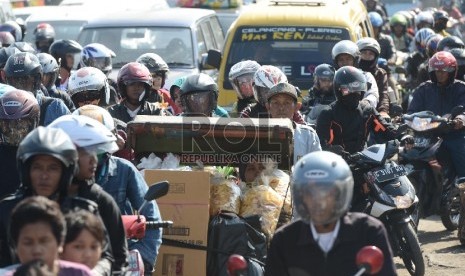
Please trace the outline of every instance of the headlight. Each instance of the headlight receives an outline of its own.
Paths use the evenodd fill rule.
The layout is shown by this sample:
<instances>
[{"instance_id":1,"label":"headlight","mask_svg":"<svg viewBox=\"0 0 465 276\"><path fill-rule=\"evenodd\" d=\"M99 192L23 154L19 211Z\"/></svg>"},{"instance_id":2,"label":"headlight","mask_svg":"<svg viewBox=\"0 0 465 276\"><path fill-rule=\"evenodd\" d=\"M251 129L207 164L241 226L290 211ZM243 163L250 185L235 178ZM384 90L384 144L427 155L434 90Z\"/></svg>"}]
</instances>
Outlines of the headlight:
<instances>
[{"instance_id":1,"label":"headlight","mask_svg":"<svg viewBox=\"0 0 465 276\"><path fill-rule=\"evenodd\" d=\"M395 197L394 202L395 200L395 204L398 209L405 209L410 207L413 203L413 201L409 193L403 196L399 196Z\"/></svg>"},{"instance_id":2,"label":"headlight","mask_svg":"<svg viewBox=\"0 0 465 276\"><path fill-rule=\"evenodd\" d=\"M439 126L440 122L431 122L431 118L426 118L414 117L412 121L407 121L406 124L411 128L416 131L424 131L435 128Z\"/></svg>"}]
</instances>

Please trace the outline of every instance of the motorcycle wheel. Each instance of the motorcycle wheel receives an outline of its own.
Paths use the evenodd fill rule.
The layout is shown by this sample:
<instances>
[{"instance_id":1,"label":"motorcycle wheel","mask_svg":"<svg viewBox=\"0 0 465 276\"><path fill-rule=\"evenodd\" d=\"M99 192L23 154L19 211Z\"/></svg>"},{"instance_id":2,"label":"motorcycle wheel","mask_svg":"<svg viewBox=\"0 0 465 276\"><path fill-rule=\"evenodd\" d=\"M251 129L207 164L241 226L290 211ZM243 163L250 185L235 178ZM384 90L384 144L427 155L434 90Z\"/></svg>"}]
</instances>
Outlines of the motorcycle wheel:
<instances>
[{"instance_id":1,"label":"motorcycle wheel","mask_svg":"<svg viewBox=\"0 0 465 276\"><path fill-rule=\"evenodd\" d=\"M443 224L447 230L452 231L457 229L460 217L460 194L458 189L455 186L450 189L446 195L444 195L443 201L441 204L441 209L440 213L441 220Z\"/></svg>"},{"instance_id":2,"label":"motorcycle wheel","mask_svg":"<svg viewBox=\"0 0 465 276\"><path fill-rule=\"evenodd\" d=\"M400 255L406 268L411 275L416 276L423 276L425 273L425 266L424 261L418 239L416 234L411 224L401 224L398 230L398 240L400 248Z\"/></svg>"}]
</instances>

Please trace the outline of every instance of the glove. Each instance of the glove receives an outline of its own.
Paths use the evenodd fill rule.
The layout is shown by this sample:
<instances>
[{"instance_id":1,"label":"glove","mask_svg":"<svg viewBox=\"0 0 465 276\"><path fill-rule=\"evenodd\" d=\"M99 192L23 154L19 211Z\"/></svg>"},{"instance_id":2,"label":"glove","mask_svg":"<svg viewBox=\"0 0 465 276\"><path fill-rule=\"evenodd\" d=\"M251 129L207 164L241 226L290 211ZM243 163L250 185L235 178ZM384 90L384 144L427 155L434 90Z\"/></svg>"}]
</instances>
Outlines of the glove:
<instances>
[{"instance_id":1,"label":"glove","mask_svg":"<svg viewBox=\"0 0 465 276\"><path fill-rule=\"evenodd\" d=\"M330 151L341 156L343 159L348 160L350 156L350 153L344 150L344 148L340 145L333 145L328 148L328 151Z\"/></svg>"},{"instance_id":2,"label":"glove","mask_svg":"<svg viewBox=\"0 0 465 276\"><path fill-rule=\"evenodd\" d=\"M405 146L406 145L413 145L414 143L414 137L410 135L404 135L400 140L401 144Z\"/></svg>"}]
</instances>

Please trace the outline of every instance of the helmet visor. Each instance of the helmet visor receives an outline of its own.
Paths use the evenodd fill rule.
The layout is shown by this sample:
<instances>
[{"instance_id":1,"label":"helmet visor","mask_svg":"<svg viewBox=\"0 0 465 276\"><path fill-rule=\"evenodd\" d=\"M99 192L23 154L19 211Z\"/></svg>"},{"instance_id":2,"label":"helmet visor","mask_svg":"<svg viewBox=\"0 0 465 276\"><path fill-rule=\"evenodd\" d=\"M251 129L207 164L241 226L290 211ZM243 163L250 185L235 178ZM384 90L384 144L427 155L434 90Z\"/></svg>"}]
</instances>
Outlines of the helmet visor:
<instances>
[{"instance_id":1,"label":"helmet visor","mask_svg":"<svg viewBox=\"0 0 465 276\"><path fill-rule=\"evenodd\" d=\"M213 106L211 94L207 92L199 92L197 93L192 93L184 96L184 101L186 110L184 110L188 113L193 113L204 114L208 116L210 116L210 114L213 110L212 104Z\"/></svg>"},{"instance_id":2,"label":"helmet visor","mask_svg":"<svg viewBox=\"0 0 465 276\"><path fill-rule=\"evenodd\" d=\"M303 202L307 209L310 216L311 221L316 225L320 225L329 223L335 221L338 217L338 207L339 191L331 185L326 185L311 184L308 188L304 190L303 197Z\"/></svg>"},{"instance_id":3,"label":"helmet visor","mask_svg":"<svg viewBox=\"0 0 465 276\"><path fill-rule=\"evenodd\" d=\"M89 58L88 63L89 63L88 66L94 67L99 69L103 71L111 70L112 66L111 58L109 57L92 57L94 58Z\"/></svg>"},{"instance_id":4,"label":"helmet visor","mask_svg":"<svg viewBox=\"0 0 465 276\"><path fill-rule=\"evenodd\" d=\"M262 105L265 106L265 105L267 101L267 95L270 93L270 89L265 87L257 86L255 84L254 89L254 96L257 102L258 102Z\"/></svg>"},{"instance_id":5,"label":"helmet visor","mask_svg":"<svg viewBox=\"0 0 465 276\"><path fill-rule=\"evenodd\" d=\"M254 94L253 89L253 74L247 74L237 77L232 83L233 87L237 94L240 99L243 99L253 97Z\"/></svg>"}]
</instances>

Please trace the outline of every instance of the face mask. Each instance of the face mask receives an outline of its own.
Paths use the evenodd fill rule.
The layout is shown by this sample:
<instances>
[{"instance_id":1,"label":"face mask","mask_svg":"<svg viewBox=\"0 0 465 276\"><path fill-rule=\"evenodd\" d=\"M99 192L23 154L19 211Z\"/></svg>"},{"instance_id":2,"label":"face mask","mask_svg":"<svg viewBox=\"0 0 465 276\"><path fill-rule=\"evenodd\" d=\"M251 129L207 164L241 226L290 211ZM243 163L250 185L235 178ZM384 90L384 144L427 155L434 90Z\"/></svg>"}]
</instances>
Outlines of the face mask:
<instances>
[{"instance_id":1,"label":"face mask","mask_svg":"<svg viewBox=\"0 0 465 276\"><path fill-rule=\"evenodd\" d=\"M343 96L340 100L343 105L349 109L356 109L358 106L361 96L359 93L350 93L349 95Z\"/></svg>"},{"instance_id":2,"label":"face mask","mask_svg":"<svg viewBox=\"0 0 465 276\"><path fill-rule=\"evenodd\" d=\"M365 71L371 72L375 68L374 63L376 61L372 60L366 60L360 59L359 62L359 68Z\"/></svg>"}]
</instances>

